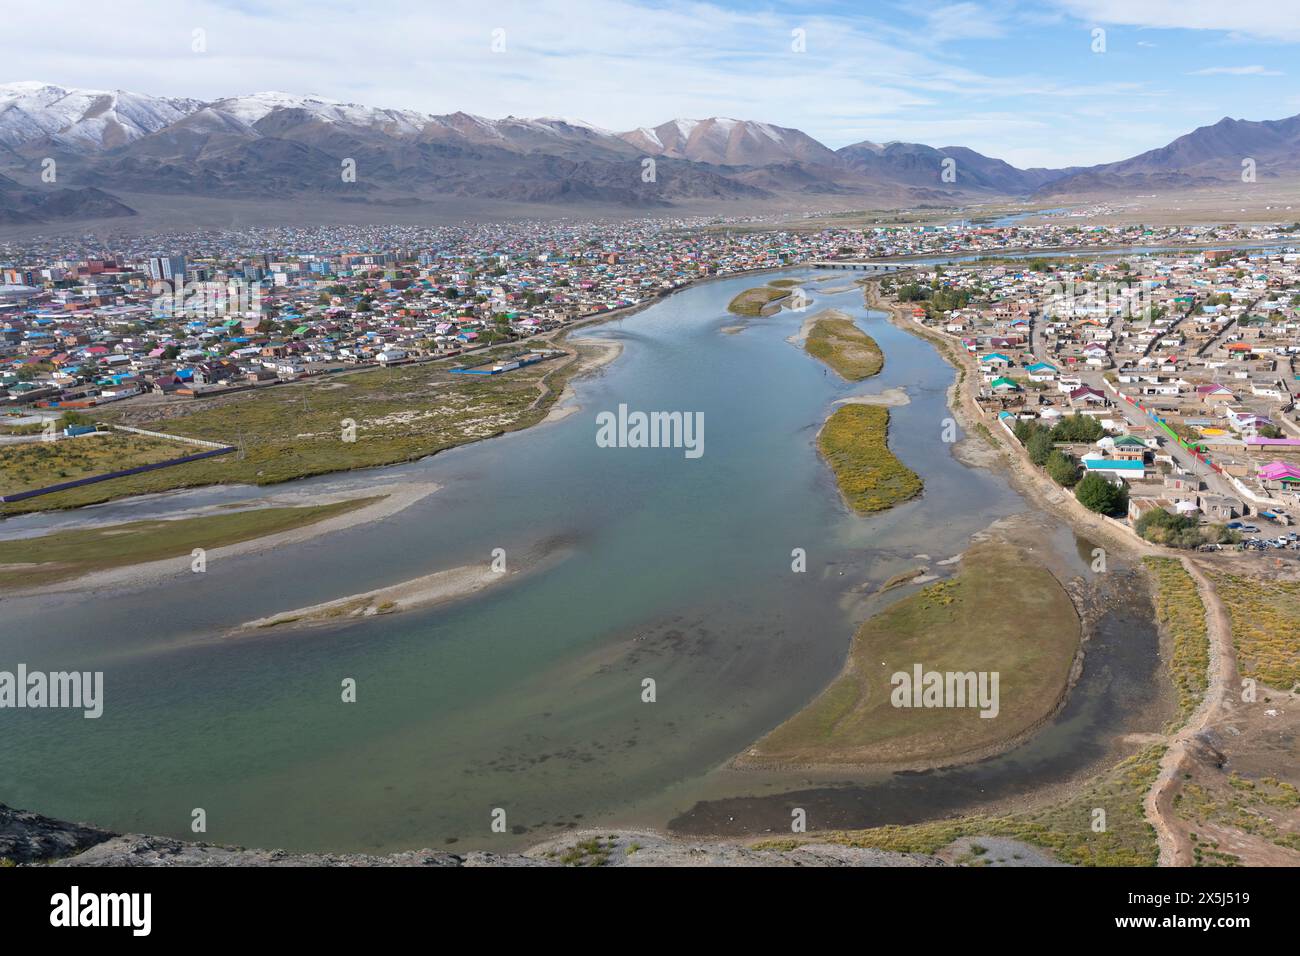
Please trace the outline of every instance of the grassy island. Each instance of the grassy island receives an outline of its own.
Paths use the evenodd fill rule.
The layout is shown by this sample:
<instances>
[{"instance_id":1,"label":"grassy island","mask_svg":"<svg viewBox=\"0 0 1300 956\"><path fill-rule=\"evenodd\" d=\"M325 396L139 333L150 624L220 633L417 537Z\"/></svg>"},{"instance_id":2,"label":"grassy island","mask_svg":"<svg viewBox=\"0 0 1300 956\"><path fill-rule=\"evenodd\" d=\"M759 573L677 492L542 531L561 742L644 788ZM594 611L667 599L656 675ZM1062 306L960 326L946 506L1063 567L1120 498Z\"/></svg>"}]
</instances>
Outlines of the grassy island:
<instances>
[{"instance_id":1,"label":"grassy island","mask_svg":"<svg viewBox=\"0 0 1300 956\"><path fill-rule=\"evenodd\" d=\"M859 381L878 374L884 365L883 353L873 338L859 329L850 318L821 317L813 323L805 342L805 348L808 353L826 364L844 379L850 381Z\"/></svg>"},{"instance_id":2,"label":"grassy island","mask_svg":"<svg viewBox=\"0 0 1300 956\"><path fill-rule=\"evenodd\" d=\"M819 436L819 448L833 471L847 503L859 514L881 511L919 495L923 487L922 479L894 456L887 446L889 410L880 406L849 404L841 407L827 420Z\"/></svg>"},{"instance_id":3,"label":"grassy island","mask_svg":"<svg viewBox=\"0 0 1300 956\"><path fill-rule=\"evenodd\" d=\"M764 286L745 290L734 297L727 307L730 312L741 316L754 317L762 315L769 305L789 295L789 290L770 286Z\"/></svg>"},{"instance_id":4,"label":"grassy island","mask_svg":"<svg viewBox=\"0 0 1300 956\"><path fill-rule=\"evenodd\" d=\"M742 762L757 765L796 766L925 765L979 755L1013 741L1051 715L1066 690L1080 635L1079 619L1069 595L1053 575L1019 548L990 540L973 546L963 557L960 573L949 579L932 583L867 620L855 634L844 670L819 697L751 749ZM981 707L971 698L962 706L898 705L896 673L914 674L916 665L940 675L978 673L997 676L996 707Z\"/></svg>"}]
</instances>

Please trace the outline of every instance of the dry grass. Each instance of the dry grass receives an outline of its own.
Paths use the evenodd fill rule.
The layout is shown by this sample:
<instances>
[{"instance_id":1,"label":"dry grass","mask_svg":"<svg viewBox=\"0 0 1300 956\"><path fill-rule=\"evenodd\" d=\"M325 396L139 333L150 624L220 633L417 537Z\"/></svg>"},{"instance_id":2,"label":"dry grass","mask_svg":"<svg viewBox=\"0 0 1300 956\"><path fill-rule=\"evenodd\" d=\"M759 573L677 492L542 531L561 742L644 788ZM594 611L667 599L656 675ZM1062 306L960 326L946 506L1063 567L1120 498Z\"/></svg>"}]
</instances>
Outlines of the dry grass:
<instances>
[{"instance_id":1,"label":"dry grass","mask_svg":"<svg viewBox=\"0 0 1300 956\"><path fill-rule=\"evenodd\" d=\"M50 442L41 441L5 446L0 454L0 494L10 494L86 477L186 456L204 450L196 446L122 432L112 432L61 439Z\"/></svg>"},{"instance_id":2,"label":"dry grass","mask_svg":"<svg viewBox=\"0 0 1300 956\"><path fill-rule=\"evenodd\" d=\"M806 351L823 362L848 381L859 381L878 374L884 365L883 353L873 338L861 331L851 319L819 318L813 324L805 343Z\"/></svg>"},{"instance_id":3,"label":"dry grass","mask_svg":"<svg viewBox=\"0 0 1300 956\"><path fill-rule=\"evenodd\" d=\"M414 460L455 446L526 427L544 418L574 366L560 358L494 376L452 375L443 362L323 377L215 398L172 402L165 405L122 404L94 410L100 419L166 432L238 445L240 452L146 474L121 478L0 507L0 513L77 507L125 496L222 483L272 484L307 476ZM344 419L356 422L355 442L342 441ZM544 397L540 383L544 377L550 387ZM181 455L197 450L187 445Z\"/></svg>"},{"instance_id":4,"label":"dry grass","mask_svg":"<svg viewBox=\"0 0 1300 956\"><path fill-rule=\"evenodd\" d=\"M1017 737L1051 714L1064 693L1079 640L1079 620L1068 594L1050 572L1014 546L986 541L969 549L955 578L930 584L867 620L856 633L844 671L816 700L757 744L745 762L806 765L930 762L968 755ZM891 675L900 671L911 673L915 663L938 672L998 672L1000 709L996 717L982 718L977 707L896 708L891 701Z\"/></svg>"},{"instance_id":5,"label":"dry grass","mask_svg":"<svg viewBox=\"0 0 1300 956\"><path fill-rule=\"evenodd\" d=\"M46 534L42 536L0 542L0 587L34 586L72 578L97 571L171 558L182 559L188 564L193 548L213 549L304 526L369 505L380 498L368 497L315 506L264 508L172 520L147 520Z\"/></svg>"},{"instance_id":6,"label":"dry grass","mask_svg":"<svg viewBox=\"0 0 1300 956\"><path fill-rule=\"evenodd\" d=\"M1215 571L1212 575L1216 589L1230 614L1238 667L1242 676L1252 678L1266 685L1288 690L1300 684L1300 582L1244 576Z\"/></svg>"},{"instance_id":7,"label":"dry grass","mask_svg":"<svg viewBox=\"0 0 1300 956\"><path fill-rule=\"evenodd\" d=\"M1177 723L1181 724L1195 709L1203 697L1208 685L1209 643L1204 606L1195 583L1178 559L1149 557L1143 561L1154 582L1154 602L1157 620L1173 644L1169 669L1178 697Z\"/></svg>"},{"instance_id":8,"label":"dry grass","mask_svg":"<svg viewBox=\"0 0 1300 956\"><path fill-rule=\"evenodd\" d=\"M857 513L864 514L884 510L918 495L923 491L922 479L894 456L887 446L889 411L884 407L858 404L844 405L830 416L819 435L819 448L832 469L846 501Z\"/></svg>"}]
</instances>

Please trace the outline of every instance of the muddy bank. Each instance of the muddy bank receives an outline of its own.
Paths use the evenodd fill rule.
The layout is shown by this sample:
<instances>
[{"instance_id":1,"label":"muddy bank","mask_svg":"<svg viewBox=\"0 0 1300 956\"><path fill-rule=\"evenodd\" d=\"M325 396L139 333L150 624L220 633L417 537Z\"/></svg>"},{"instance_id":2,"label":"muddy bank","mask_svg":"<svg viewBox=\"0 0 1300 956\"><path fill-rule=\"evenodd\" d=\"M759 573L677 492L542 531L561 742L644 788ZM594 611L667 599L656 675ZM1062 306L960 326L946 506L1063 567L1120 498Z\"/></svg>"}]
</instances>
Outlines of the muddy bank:
<instances>
[{"instance_id":1,"label":"muddy bank","mask_svg":"<svg viewBox=\"0 0 1300 956\"><path fill-rule=\"evenodd\" d=\"M809 831L867 828L914 823L973 813L1004 812L1042 804L1073 791L1077 785L1137 749L1125 736L1134 727L1159 728L1170 704L1151 700L1151 689L1159 678L1158 642L1150 600L1136 571L1115 571L1085 610L1085 666L1058 713L1029 737L1004 753L964 765L865 774L846 769L806 773L801 787L789 790L782 777L745 770L725 770L718 790L739 795L701 801L670 820L668 830L679 837L732 839L789 833L792 810L802 807L807 813Z\"/></svg>"}]
</instances>

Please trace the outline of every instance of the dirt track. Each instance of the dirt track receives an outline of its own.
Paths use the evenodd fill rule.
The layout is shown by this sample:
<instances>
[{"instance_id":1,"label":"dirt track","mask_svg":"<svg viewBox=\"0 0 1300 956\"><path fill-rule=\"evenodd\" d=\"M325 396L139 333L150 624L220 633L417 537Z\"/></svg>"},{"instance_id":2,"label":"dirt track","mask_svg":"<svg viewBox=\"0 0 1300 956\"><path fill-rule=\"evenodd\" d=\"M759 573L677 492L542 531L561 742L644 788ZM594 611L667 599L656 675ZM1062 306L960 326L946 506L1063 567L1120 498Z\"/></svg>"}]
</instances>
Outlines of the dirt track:
<instances>
[{"instance_id":1,"label":"dirt track","mask_svg":"<svg viewBox=\"0 0 1300 956\"><path fill-rule=\"evenodd\" d=\"M1161 761L1159 773L1144 801L1146 817L1156 831L1159 848L1159 866L1190 866L1195 864L1192 845L1186 828L1173 811L1173 799L1178 789L1180 777L1189 759L1189 747L1197 735L1226 715L1228 695L1238 679L1229 616L1212 583L1197 563L1189 557L1182 557L1182 564L1195 582L1206 611L1206 624L1209 647L1208 684L1201 702L1186 722L1168 742L1168 747Z\"/></svg>"}]
</instances>

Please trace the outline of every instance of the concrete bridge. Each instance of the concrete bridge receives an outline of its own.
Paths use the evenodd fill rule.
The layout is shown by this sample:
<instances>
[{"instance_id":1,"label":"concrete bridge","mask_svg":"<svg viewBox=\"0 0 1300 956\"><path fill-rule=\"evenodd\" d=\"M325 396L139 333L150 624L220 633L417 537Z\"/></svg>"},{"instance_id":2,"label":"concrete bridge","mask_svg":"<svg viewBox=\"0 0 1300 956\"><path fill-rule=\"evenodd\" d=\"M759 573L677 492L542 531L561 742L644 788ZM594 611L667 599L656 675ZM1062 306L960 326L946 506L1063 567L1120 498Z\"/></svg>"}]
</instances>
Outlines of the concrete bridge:
<instances>
[{"instance_id":1,"label":"concrete bridge","mask_svg":"<svg viewBox=\"0 0 1300 956\"><path fill-rule=\"evenodd\" d=\"M858 271L874 273L883 273L894 272L909 267L909 263L897 262L883 262L844 260L823 260L808 263L815 268Z\"/></svg>"}]
</instances>

